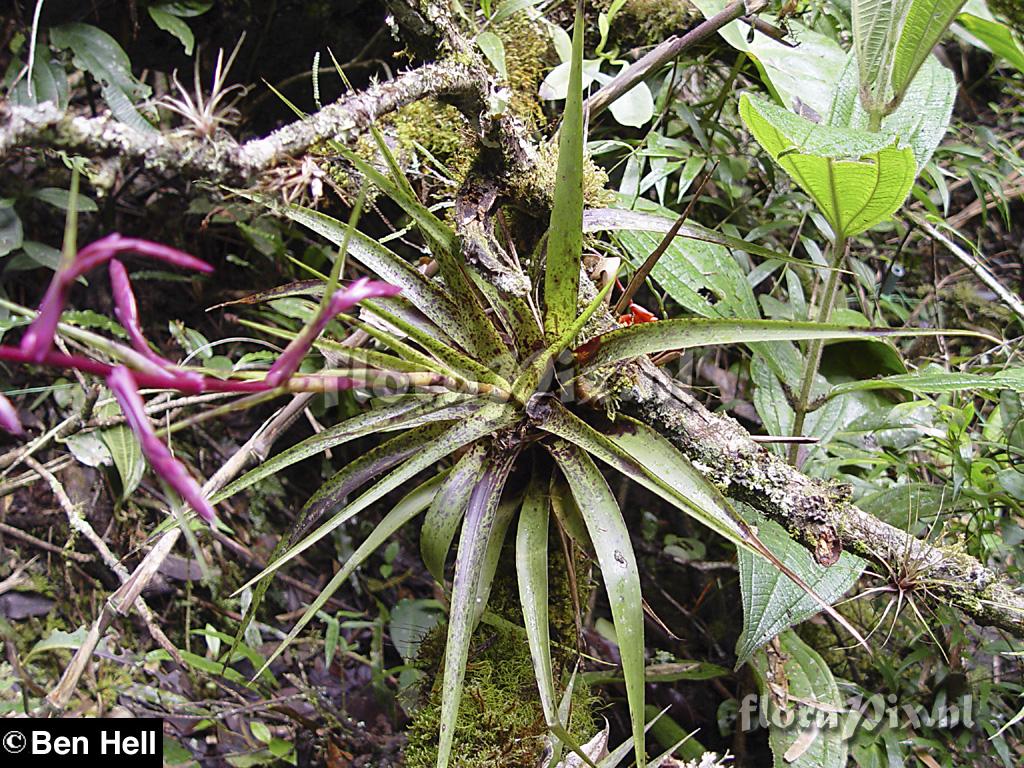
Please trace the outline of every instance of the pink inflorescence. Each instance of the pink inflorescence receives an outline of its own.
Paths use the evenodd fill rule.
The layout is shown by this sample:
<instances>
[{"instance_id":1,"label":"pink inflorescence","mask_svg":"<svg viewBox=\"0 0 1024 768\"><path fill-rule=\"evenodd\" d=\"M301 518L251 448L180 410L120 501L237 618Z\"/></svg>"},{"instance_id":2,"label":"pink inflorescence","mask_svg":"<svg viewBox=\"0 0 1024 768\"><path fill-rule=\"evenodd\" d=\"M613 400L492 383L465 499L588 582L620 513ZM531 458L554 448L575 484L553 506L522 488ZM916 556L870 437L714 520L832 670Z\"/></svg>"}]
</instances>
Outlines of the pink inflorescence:
<instances>
[{"instance_id":1,"label":"pink inflorescence","mask_svg":"<svg viewBox=\"0 0 1024 768\"><path fill-rule=\"evenodd\" d=\"M360 301L371 298L394 296L400 289L388 283L361 278L346 289L336 291L326 305L292 342L287 347L270 369L264 381L271 386L279 386L297 371L303 359L315 340L333 318L354 306Z\"/></svg>"},{"instance_id":2,"label":"pink inflorescence","mask_svg":"<svg viewBox=\"0 0 1024 768\"><path fill-rule=\"evenodd\" d=\"M312 344L332 319L364 299L397 295L399 288L383 282L360 279L347 289L338 290L275 362L263 381L242 381L207 378L194 371L183 369L154 351L143 334L134 293L126 269L116 256L129 252L160 260L169 264L206 273L214 271L209 264L179 250L146 240L124 237L115 233L89 244L57 270L40 305L39 314L27 330L18 348L0 345L0 360L69 368L104 377L153 470L209 524L215 522L215 512L196 481L157 435L146 414L139 386L170 389L185 393L212 391L244 393L267 391L283 386L292 378ZM73 282L86 272L108 261L116 316L127 332L134 355L134 371L123 365L114 366L52 350L58 324ZM0 395L0 428L15 434L23 433L16 410L8 399ZM355 386L360 382L339 377L332 381L338 388Z\"/></svg>"},{"instance_id":3,"label":"pink inflorescence","mask_svg":"<svg viewBox=\"0 0 1024 768\"><path fill-rule=\"evenodd\" d=\"M115 233L98 240L81 249L71 261L57 270L39 307L39 314L22 338L21 349L30 355L35 362L42 362L51 349L61 313L67 301L67 295L75 280L89 271L122 253L133 252L177 266L206 273L212 272L214 268L205 262L179 250L160 244L135 238L127 238Z\"/></svg>"},{"instance_id":4,"label":"pink inflorescence","mask_svg":"<svg viewBox=\"0 0 1024 768\"><path fill-rule=\"evenodd\" d=\"M23 434L23 430L16 409L9 399L0 393L0 428L12 434L17 435Z\"/></svg>"}]
</instances>

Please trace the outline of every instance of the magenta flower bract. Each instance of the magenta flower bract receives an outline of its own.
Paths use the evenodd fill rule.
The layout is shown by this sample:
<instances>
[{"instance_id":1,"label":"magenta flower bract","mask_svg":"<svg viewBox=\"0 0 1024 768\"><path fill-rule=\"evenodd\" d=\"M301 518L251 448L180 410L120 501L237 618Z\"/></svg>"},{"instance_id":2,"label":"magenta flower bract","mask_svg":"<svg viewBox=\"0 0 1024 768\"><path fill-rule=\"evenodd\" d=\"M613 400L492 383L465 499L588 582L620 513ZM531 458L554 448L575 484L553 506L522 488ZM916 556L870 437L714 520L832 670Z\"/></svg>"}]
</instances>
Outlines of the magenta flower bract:
<instances>
[{"instance_id":1,"label":"magenta flower bract","mask_svg":"<svg viewBox=\"0 0 1024 768\"><path fill-rule=\"evenodd\" d=\"M78 277L121 253L132 252L163 261L169 264L206 273L212 272L214 268L205 262L179 250L158 243L136 238L126 238L115 232L80 249L69 265L63 265L54 275L39 308L39 315L22 337L21 348L29 354L35 362L41 362L51 349L61 313L66 303L69 290Z\"/></svg>"},{"instance_id":2,"label":"magenta flower bract","mask_svg":"<svg viewBox=\"0 0 1024 768\"><path fill-rule=\"evenodd\" d=\"M346 289L340 289L334 293L327 304L296 338L292 340L270 369L265 379L266 383L272 387L279 386L297 371L303 358L329 322L336 316L354 306L361 301L369 298L395 296L400 291L399 287L380 281L373 281L367 278L361 278Z\"/></svg>"},{"instance_id":3,"label":"magenta flower bract","mask_svg":"<svg viewBox=\"0 0 1024 768\"><path fill-rule=\"evenodd\" d=\"M211 524L216 520L216 514L212 506L203 494L200 487L181 462L174 457L156 434L144 410L144 404L132 372L124 366L117 366L107 375L107 383L121 407L129 426L138 439L143 453L155 472L196 511L203 520Z\"/></svg>"},{"instance_id":4,"label":"magenta flower bract","mask_svg":"<svg viewBox=\"0 0 1024 768\"><path fill-rule=\"evenodd\" d=\"M14 435L22 435L24 431L20 422L16 409L9 399L0 393L0 428Z\"/></svg>"}]
</instances>

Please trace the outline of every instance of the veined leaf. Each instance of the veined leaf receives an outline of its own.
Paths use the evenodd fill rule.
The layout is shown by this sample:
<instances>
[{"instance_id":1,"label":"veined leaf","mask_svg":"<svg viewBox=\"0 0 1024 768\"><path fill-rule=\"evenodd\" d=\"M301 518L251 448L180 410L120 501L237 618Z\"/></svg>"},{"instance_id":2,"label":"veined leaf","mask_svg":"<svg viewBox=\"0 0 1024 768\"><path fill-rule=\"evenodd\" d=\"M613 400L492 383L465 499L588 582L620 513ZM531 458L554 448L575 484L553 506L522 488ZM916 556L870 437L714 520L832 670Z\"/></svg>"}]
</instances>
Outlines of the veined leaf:
<instances>
[{"instance_id":1,"label":"veined leaf","mask_svg":"<svg viewBox=\"0 0 1024 768\"><path fill-rule=\"evenodd\" d=\"M969 13L963 13L958 16L957 20L968 32L979 40L994 54L1003 58L1019 71L1024 73L1024 48L1007 25L994 19L988 19Z\"/></svg>"},{"instance_id":2,"label":"veined leaf","mask_svg":"<svg viewBox=\"0 0 1024 768\"><path fill-rule=\"evenodd\" d=\"M516 454L511 453L494 460L484 471L471 495L463 524L455 570L445 651L437 768L447 768L450 760L470 643L478 618L477 607L492 537L497 534L498 510L501 494Z\"/></svg>"},{"instance_id":3,"label":"veined leaf","mask_svg":"<svg viewBox=\"0 0 1024 768\"><path fill-rule=\"evenodd\" d=\"M139 442L130 428L122 423L99 431L100 436L109 451L121 481L121 500L127 499L136 489L141 481L146 465ZM108 416L121 412L115 405L111 404L111 408L100 410L100 416Z\"/></svg>"},{"instance_id":4,"label":"veined leaf","mask_svg":"<svg viewBox=\"0 0 1024 768\"><path fill-rule=\"evenodd\" d=\"M753 60L761 74L761 79L779 102L796 110L804 108L822 115L827 108L832 89L845 57L845 52L834 38L802 23L799 18L790 17L784 21L791 31L789 37L799 41L799 51L797 55L791 46L757 30L740 20L731 22L718 30L721 37L735 49L744 52ZM724 10L728 4L727 0L692 0L707 19ZM776 22L767 8L758 16L770 23Z\"/></svg>"},{"instance_id":5,"label":"veined leaf","mask_svg":"<svg viewBox=\"0 0 1024 768\"><path fill-rule=\"evenodd\" d=\"M781 658L788 687L780 692L773 666L762 652L755 656L753 665L757 675L762 699L767 701L770 745L774 756L774 768L844 768L847 764L847 742L841 722L844 710L844 703L831 671L821 657L791 630L780 635ZM786 715L778 713L780 697L788 693L788 706L798 709ZM780 727L775 723L795 723L809 723L808 728ZM835 727L817 727L819 721Z\"/></svg>"},{"instance_id":6,"label":"veined leaf","mask_svg":"<svg viewBox=\"0 0 1024 768\"><path fill-rule=\"evenodd\" d=\"M559 154L556 184L547 245L544 300L545 304L544 322L546 334L552 339L560 337L576 316L582 249L583 184L583 148L584 140L582 66L584 29L582 0L577 0L573 36L570 78L562 123L559 132Z\"/></svg>"},{"instance_id":7,"label":"veined leaf","mask_svg":"<svg viewBox=\"0 0 1024 768\"><path fill-rule=\"evenodd\" d=\"M638 767L644 768L647 763L644 745L645 717L643 604L636 560L628 532L617 503L604 478L589 456L571 443L560 441L548 447L571 488L587 527L600 568L611 608L621 659Z\"/></svg>"},{"instance_id":8,"label":"veined leaf","mask_svg":"<svg viewBox=\"0 0 1024 768\"><path fill-rule=\"evenodd\" d=\"M838 384L829 392L829 397L835 397L849 392L882 389L896 389L923 394L937 394L962 391L1009 390L1024 392L1024 368L1009 368L1004 370L985 374L977 374L928 370L912 374L898 375Z\"/></svg>"},{"instance_id":9,"label":"veined leaf","mask_svg":"<svg viewBox=\"0 0 1024 768\"><path fill-rule=\"evenodd\" d=\"M860 327L799 321L711 319L705 318L680 318L630 326L605 333L591 340L576 352L585 372L625 359L672 350L680 350L709 345L779 341L794 341L820 339L866 339L893 336L929 336L949 334L971 336L993 339L985 334L973 331L912 328L888 328Z\"/></svg>"},{"instance_id":10,"label":"veined leaf","mask_svg":"<svg viewBox=\"0 0 1024 768\"><path fill-rule=\"evenodd\" d=\"M907 89L925 60L942 37L964 4L965 0L911 0L895 49L892 71L891 85L897 95L901 94Z\"/></svg>"},{"instance_id":11,"label":"veined leaf","mask_svg":"<svg viewBox=\"0 0 1024 768\"><path fill-rule=\"evenodd\" d=\"M940 63L936 57L928 57L896 110L883 118L881 128L885 132L899 137L900 141L912 148L919 172L928 161L947 132L957 91L957 85L952 72ZM828 124L835 127L867 130L871 119L861 104L855 59L851 56L838 82L831 107L826 117Z\"/></svg>"},{"instance_id":12,"label":"veined leaf","mask_svg":"<svg viewBox=\"0 0 1024 768\"><path fill-rule=\"evenodd\" d=\"M818 613L821 607L799 587L763 559L741 549L738 553L741 595L743 603L743 628L736 645L737 668L747 661L754 652L781 632ZM855 584L865 565L863 560L847 552L842 552L837 563L827 567L817 564L808 550L794 541L779 524L764 518L748 508L748 522L756 526L759 538L775 555L795 572L825 601L833 604Z\"/></svg>"},{"instance_id":13,"label":"veined leaf","mask_svg":"<svg viewBox=\"0 0 1024 768\"><path fill-rule=\"evenodd\" d=\"M888 219L903 204L914 182L917 168L913 153L909 148L898 149L895 137L887 134L836 128L815 123L750 94L741 96L740 113L756 140L816 203L837 237L852 237Z\"/></svg>"},{"instance_id":14,"label":"veined leaf","mask_svg":"<svg viewBox=\"0 0 1024 768\"><path fill-rule=\"evenodd\" d=\"M860 91L873 97L873 101L878 102L885 99L889 81L889 73L895 44L908 0L852 0L851 13L854 41L854 50L858 66Z\"/></svg>"},{"instance_id":15,"label":"veined leaf","mask_svg":"<svg viewBox=\"0 0 1024 768\"><path fill-rule=\"evenodd\" d=\"M397 402L368 410L308 438L265 461L224 488L212 497L211 503L217 503L300 461L354 439L379 432L410 428L434 421L450 420L467 416L481 405L482 401L453 394L445 394L438 396L413 396Z\"/></svg>"},{"instance_id":16,"label":"veined leaf","mask_svg":"<svg viewBox=\"0 0 1024 768\"><path fill-rule=\"evenodd\" d=\"M442 483L446 473L439 473L422 484L404 497L373 529L367 537L325 586L256 674L257 678L280 655L302 630L317 614L331 597L366 560L372 554L394 533L429 506Z\"/></svg>"},{"instance_id":17,"label":"veined leaf","mask_svg":"<svg viewBox=\"0 0 1024 768\"><path fill-rule=\"evenodd\" d=\"M675 223L675 219L668 215L640 210L632 210L616 208L602 208L600 209L587 209L583 215L583 232L588 233L607 231L612 232L639 232L668 233ZM772 259L789 263L805 264L806 260L794 258L785 253L774 250L688 221L679 227L677 237L709 243L744 252L767 259ZM648 201L641 201L645 206Z\"/></svg>"},{"instance_id":18,"label":"veined leaf","mask_svg":"<svg viewBox=\"0 0 1024 768\"><path fill-rule=\"evenodd\" d=\"M150 95L151 89L132 75L130 59L114 38L99 28L88 24L74 22L50 28L50 42L58 48L69 48L74 54L74 66L88 71L101 85L103 96L114 115L120 120L136 130L145 133L155 131L154 126L139 113L133 103Z\"/></svg>"},{"instance_id":19,"label":"veined leaf","mask_svg":"<svg viewBox=\"0 0 1024 768\"><path fill-rule=\"evenodd\" d=\"M488 452L488 447L481 441L469 448L455 465L433 501L424 519L420 539L421 556L428 571L439 585L445 587L445 565L455 534L464 515L472 490L476 486Z\"/></svg>"}]
</instances>

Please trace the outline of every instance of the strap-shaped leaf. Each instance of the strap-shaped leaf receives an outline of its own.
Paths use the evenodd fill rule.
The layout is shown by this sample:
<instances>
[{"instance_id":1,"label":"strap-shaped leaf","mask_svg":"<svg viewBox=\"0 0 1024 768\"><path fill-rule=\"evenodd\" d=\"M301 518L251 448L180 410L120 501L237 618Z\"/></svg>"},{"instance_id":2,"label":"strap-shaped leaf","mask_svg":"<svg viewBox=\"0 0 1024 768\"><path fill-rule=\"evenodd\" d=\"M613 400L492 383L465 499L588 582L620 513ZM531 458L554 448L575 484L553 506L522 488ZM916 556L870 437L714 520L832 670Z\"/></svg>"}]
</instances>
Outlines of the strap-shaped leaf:
<instances>
[{"instance_id":1,"label":"strap-shaped leaf","mask_svg":"<svg viewBox=\"0 0 1024 768\"><path fill-rule=\"evenodd\" d=\"M937 394L964 391L1009 390L1024 392L1024 368L1008 368L1007 369L984 374L949 372L941 370L927 370L912 374L906 374L849 382L836 385L829 393L829 398L856 391L887 389L895 389L922 394Z\"/></svg>"},{"instance_id":2,"label":"strap-shaped leaf","mask_svg":"<svg viewBox=\"0 0 1024 768\"><path fill-rule=\"evenodd\" d=\"M448 768L455 735L455 728L461 697L471 638L478 619L477 604L485 571L485 563L492 538L496 533L499 503L515 454L508 454L495 459L486 467L469 500L461 534L454 576L444 663L437 768Z\"/></svg>"},{"instance_id":3,"label":"strap-shaped leaf","mask_svg":"<svg viewBox=\"0 0 1024 768\"><path fill-rule=\"evenodd\" d=\"M445 477L445 473L439 473L423 483L400 500L390 512L383 518L321 591L267 660L255 677L259 676L281 654L331 597L366 560L394 533L429 506Z\"/></svg>"},{"instance_id":4,"label":"strap-shaped leaf","mask_svg":"<svg viewBox=\"0 0 1024 768\"><path fill-rule=\"evenodd\" d=\"M745 123L758 142L801 188L813 198L837 237L848 238L866 230L887 219L901 207L913 184L917 168L913 153L909 148L899 149L893 135L845 129L819 124L781 108L760 97L745 94L741 97L740 112Z\"/></svg>"},{"instance_id":5,"label":"strap-shaped leaf","mask_svg":"<svg viewBox=\"0 0 1024 768\"><path fill-rule=\"evenodd\" d=\"M335 476L342 475L349 493L376 476L406 459L416 451L419 446L431 440L443 430L443 426L433 425L418 429L413 429L399 437L386 441L349 464ZM270 565L236 592L236 595L249 587L253 588L252 597L236 632L236 641L240 641L263 602L269 588L280 558L294 546L302 534L319 519L319 512L305 508L295 518L284 535L280 537L268 560ZM302 459L312 441L320 451L325 446L317 441L318 435L290 449L297 451L289 456L288 450L237 480L237 490L241 490L268 475L262 471L267 464L274 464L273 472ZM225 498L236 492L230 485L221 492ZM363 414L336 427L344 427L360 420ZM371 429L375 427L360 427Z\"/></svg>"},{"instance_id":6,"label":"strap-shaped leaf","mask_svg":"<svg viewBox=\"0 0 1024 768\"><path fill-rule=\"evenodd\" d=\"M409 323L403 318L387 310L385 305L368 300L366 309L406 334L448 367L471 381L508 386L503 378L488 367L463 354L453 347L448 346L429 333Z\"/></svg>"},{"instance_id":7,"label":"strap-shaped leaf","mask_svg":"<svg viewBox=\"0 0 1024 768\"><path fill-rule=\"evenodd\" d=\"M525 298L500 291L474 268L468 265L467 270L477 287L484 296L504 326L508 334L515 340L521 358L542 347L544 343L542 321L530 303Z\"/></svg>"},{"instance_id":8,"label":"strap-shaped leaf","mask_svg":"<svg viewBox=\"0 0 1024 768\"><path fill-rule=\"evenodd\" d=\"M547 246L544 299L545 303L544 324L547 336L551 339L559 338L576 317L582 245L584 133L582 68L584 27L582 0L577 0L572 41L572 51L569 83L562 123L559 132L559 155L555 190Z\"/></svg>"},{"instance_id":9,"label":"strap-shaped leaf","mask_svg":"<svg viewBox=\"0 0 1024 768\"><path fill-rule=\"evenodd\" d=\"M638 767L644 768L647 762L644 744L645 706L643 604L638 569L628 531L617 503L606 481L589 456L573 444L561 440L548 447L571 488L587 527L601 571L611 610L619 648Z\"/></svg>"},{"instance_id":10,"label":"strap-shaped leaf","mask_svg":"<svg viewBox=\"0 0 1024 768\"><path fill-rule=\"evenodd\" d=\"M211 498L211 503L217 503L300 461L354 439L373 433L416 427L426 423L465 417L480 407L482 400L446 393L441 395L412 396L393 403L370 409L308 438L265 461L224 488Z\"/></svg>"},{"instance_id":11,"label":"strap-shaped leaf","mask_svg":"<svg viewBox=\"0 0 1024 768\"><path fill-rule=\"evenodd\" d=\"M429 425L413 430L377 448L389 448L388 460L394 465L392 455L411 456L405 462L350 503L343 506L328 520L290 549L242 587L249 586L265 576L272 573L322 539L364 509L449 454L511 423L515 417L515 411L507 406L492 403L455 425L445 428L440 425ZM379 470L366 457L374 458L375 450L361 457L330 479L305 505L303 513L315 519L340 505L342 500L365 480L364 475L374 476ZM354 465L363 469L356 478L349 468Z\"/></svg>"},{"instance_id":12,"label":"strap-shaped leaf","mask_svg":"<svg viewBox=\"0 0 1024 768\"><path fill-rule=\"evenodd\" d=\"M428 571L439 585L445 586L445 564L459 524L462 520L471 494L479 479L488 451L484 440L470 447L454 466L432 503L424 519L420 539L421 556Z\"/></svg>"},{"instance_id":13,"label":"strap-shaped leaf","mask_svg":"<svg viewBox=\"0 0 1024 768\"><path fill-rule=\"evenodd\" d=\"M911 0L896 45L892 70L891 85L897 97L903 94L910 85L924 62L944 34L964 4L966 0Z\"/></svg>"},{"instance_id":14,"label":"strap-shaped leaf","mask_svg":"<svg viewBox=\"0 0 1024 768\"><path fill-rule=\"evenodd\" d=\"M470 344L467 350L482 360L510 365L512 361L508 351L484 312L476 293L460 259L458 238L453 230L415 198L411 191L380 173L374 166L344 146L339 145L338 150L343 156L409 214L423 233L432 254L437 261L448 291L453 299L454 310L458 315ZM401 177L400 171L382 141L383 152Z\"/></svg>"},{"instance_id":15,"label":"strap-shaped leaf","mask_svg":"<svg viewBox=\"0 0 1024 768\"><path fill-rule=\"evenodd\" d=\"M500 562L503 547L508 529L513 518L520 507L522 500L521 495L516 494L502 499L498 507L487 550L485 554L474 607L474 627L480 622L486 609L494 579Z\"/></svg>"},{"instance_id":16,"label":"strap-shaped leaf","mask_svg":"<svg viewBox=\"0 0 1024 768\"><path fill-rule=\"evenodd\" d=\"M399 256L373 239L357 231L352 231L348 245L348 254L372 271L380 278L401 288L403 296L413 302L424 314L449 333L465 351L476 350L473 324L465 324L463 313L452 299L436 282L432 281ZM339 247L344 241L347 228L345 223L320 212L300 206L282 204L269 196L240 190L232 190L243 197L258 202L319 234Z\"/></svg>"},{"instance_id":17,"label":"strap-shaped leaf","mask_svg":"<svg viewBox=\"0 0 1024 768\"><path fill-rule=\"evenodd\" d=\"M516 565L520 599L542 707L548 724L558 723L558 717L552 669L548 616L548 538L550 503L546 496L544 484L535 472L526 491L518 525L516 545Z\"/></svg>"},{"instance_id":18,"label":"strap-shaped leaf","mask_svg":"<svg viewBox=\"0 0 1024 768\"><path fill-rule=\"evenodd\" d=\"M570 346L599 307L603 306L604 301L615 281L610 279L575 321L566 327L558 337L553 340L549 347L533 359L512 385L512 396L524 402L537 388L545 373L562 352Z\"/></svg>"},{"instance_id":19,"label":"strap-shaped leaf","mask_svg":"<svg viewBox=\"0 0 1024 768\"><path fill-rule=\"evenodd\" d=\"M573 443L650 490L721 535L741 549L757 554L783 573L863 645L864 640L854 627L837 612L766 546L733 508L717 488L704 478L674 446L654 429L640 422L621 415L617 417L618 427L613 436L603 435L550 397L531 401L530 414L539 427Z\"/></svg>"},{"instance_id":20,"label":"strap-shaped leaf","mask_svg":"<svg viewBox=\"0 0 1024 768\"><path fill-rule=\"evenodd\" d=\"M963 335L992 339L985 334L973 331L914 328L886 328L864 327L796 321L681 318L635 325L615 330L594 338L577 351L578 358L583 365L584 372L626 359L673 350L681 350L710 345L780 341L863 339L897 336Z\"/></svg>"},{"instance_id":21,"label":"strap-shaped leaf","mask_svg":"<svg viewBox=\"0 0 1024 768\"><path fill-rule=\"evenodd\" d=\"M818 613L821 607L800 588L762 558L741 549L738 553L741 595L743 603L743 627L736 646L737 668L747 661L754 652L781 632ZM827 567L817 564L808 550L794 541L779 524L761 517L751 510L749 521L756 524L759 538L783 562L791 568L825 601L833 603L843 596L857 581L865 565L864 561L848 552L842 552L837 562Z\"/></svg>"}]
</instances>

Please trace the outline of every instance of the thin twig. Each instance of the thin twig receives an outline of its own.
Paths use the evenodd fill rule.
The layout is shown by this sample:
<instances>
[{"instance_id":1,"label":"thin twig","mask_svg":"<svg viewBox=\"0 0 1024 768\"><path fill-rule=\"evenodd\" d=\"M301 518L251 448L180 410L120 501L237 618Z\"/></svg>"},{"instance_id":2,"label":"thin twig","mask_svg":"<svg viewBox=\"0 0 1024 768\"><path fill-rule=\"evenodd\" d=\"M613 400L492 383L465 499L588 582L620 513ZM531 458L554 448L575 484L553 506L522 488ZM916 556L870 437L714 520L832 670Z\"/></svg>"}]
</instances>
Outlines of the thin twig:
<instances>
[{"instance_id":1,"label":"thin twig","mask_svg":"<svg viewBox=\"0 0 1024 768\"><path fill-rule=\"evenodd\" d=\"M673 60L686 50L705 40L726 25L748 14L747 4L741 0L731 3L719 13L709 18L681 37L673 36L667 39L623 71L600 89L585 102L584 108L592 118L601 113L620 97L629 91L648 76ZM749 9L749 16L760 10L767 4L762 2L750 2L754 8Z\"/></svg>"},{"instance_id":2,"label":"thin twig","mask_svg":"<svg viewBox=\"0 0 1024 768\"><path fill-rule=\"evenodd\" d=\"M942 244L968 268L971 272L997 295L1020 319L1024 322L1024 303L1019 296L1005 287L983 262L959 246L950 238L936 227L923 216L913 212L907 212L905 216L919 226L932 237Z\"/></svg>"},{"instance_id":3,"label":"thin twig","mask_svg":"<svg viewBox=\"0 0 1024 768\"><path fill-rule=\"evenodd\" d=\"M678 218L643 264L633 275L615 306L614 313L617 317L624 313L629 307L635 294L644 283L658 261L667 250L685 222L690 216L702 192L718 165L717 160L710 170L705 172L685 210Z\"/></svg>"}]
</instances>

